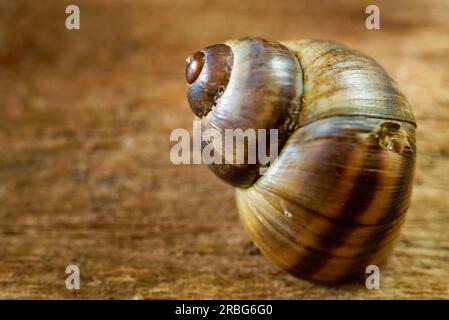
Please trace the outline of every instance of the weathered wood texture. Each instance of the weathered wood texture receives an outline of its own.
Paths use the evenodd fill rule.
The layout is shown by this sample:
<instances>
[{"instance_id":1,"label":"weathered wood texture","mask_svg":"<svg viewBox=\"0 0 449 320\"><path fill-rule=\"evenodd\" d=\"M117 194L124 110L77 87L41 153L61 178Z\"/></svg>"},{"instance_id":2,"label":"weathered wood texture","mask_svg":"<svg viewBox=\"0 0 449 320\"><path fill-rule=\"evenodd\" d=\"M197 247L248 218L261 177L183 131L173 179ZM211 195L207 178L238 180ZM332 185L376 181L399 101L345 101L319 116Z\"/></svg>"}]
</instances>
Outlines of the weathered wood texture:
<instances>
[{"instance_id":1,"label":"weathered wood texture","mask_svg":"<svg viewBox=\"0 0 449 320\"><path fill-rule=\"evenodd\" d=\"M367 30L364 24L368 2L340 1L181 1L72 1L81 8L81 30L71 31L64 28L66 1L16 1L0 0L0 298L295 298L449 298L449 61L448 1L376 1L381 10L381 30ZM296 279L277 269L262 256L247 251L248 239L238 218L232 188L215 177L206 166L174 166L169 160L169 134L173 128L191 128L193 118L185 97L184 62L187 55L201 47L244 35L260 36L273 39L324 38L336 40L361 50L379 61L398 82L412 104L418 123L418 163L412 204L399 241L391 257L382 269L381 290L369 292L361 282L337 287L326 287ZM76 263L81 269L81 290L73 293L65 288L65 266Z\"/></svg>"}]
</instances>

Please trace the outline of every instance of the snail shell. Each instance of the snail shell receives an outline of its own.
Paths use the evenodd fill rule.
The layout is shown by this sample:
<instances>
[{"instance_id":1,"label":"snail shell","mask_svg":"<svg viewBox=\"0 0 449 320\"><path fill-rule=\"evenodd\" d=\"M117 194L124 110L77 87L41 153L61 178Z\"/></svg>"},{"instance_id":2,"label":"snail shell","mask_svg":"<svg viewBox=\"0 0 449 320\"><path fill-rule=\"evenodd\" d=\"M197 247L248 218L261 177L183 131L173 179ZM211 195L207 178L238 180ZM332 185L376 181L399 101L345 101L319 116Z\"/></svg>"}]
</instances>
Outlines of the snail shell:
<instances>
[{"instance_id":1,"label":"snail shell","mask_svg":"<svg viewBox=\"0 0 449 320\"><path fill-rule=\"evenodd\" d=\"M221 131L228 129L277 129L279 133L278 157L269 167L264 175L259 174L260 164L210 164L211 168L218 176L236 187L236 202L242 221L252 240L267 258L283 269L298 277L324 283L335 283L364 275L367 265L381 263L389 253L397 237L410 203L416 155L415 136L416 123L408 102L382 67L373 60L359 52L330 41L304 40L283 43L254 38L244 38L205 48L188 59L186 73L188 85L187 94L192 111L201 119L203 130L211 128ZM203 141L203 147L210 145L211 141Z\"/></svg>"}]
</instances>

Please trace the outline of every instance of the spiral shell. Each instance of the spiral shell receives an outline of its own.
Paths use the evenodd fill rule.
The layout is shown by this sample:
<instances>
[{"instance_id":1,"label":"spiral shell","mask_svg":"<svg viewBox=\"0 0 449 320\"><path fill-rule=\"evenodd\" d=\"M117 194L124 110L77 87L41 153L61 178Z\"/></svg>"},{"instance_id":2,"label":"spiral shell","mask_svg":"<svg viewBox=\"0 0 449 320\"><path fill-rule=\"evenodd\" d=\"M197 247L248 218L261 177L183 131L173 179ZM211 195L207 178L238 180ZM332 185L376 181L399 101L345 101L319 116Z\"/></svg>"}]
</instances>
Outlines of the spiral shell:
<instances>
[{"instance_id":1,"label":"spiral shell","mask_svg":"<svg viewBox=\"0 0 449 320\"><path fill-rule=\"evenodd\" d=\"M404 221L411 196L416 154L415 135L416 123L408 102L395 83L375 61L357 51L330 41L306 40L281 43L252 38L246 38L222 44L228 48L226 68L219 67L215 70L202 70L199 77L204 73L225 74L226 82L207 107L200 103L192 103L192 88L204 93L204 83L194 82L188 86L189 101L193 110L198 107L207 111L196 114L201 117L204 128L277 128L280 133L279 156L263 175L259 176L258 165L211 165L212 170L223 179L236 186L237 205L242 221L252 240L267 258L283 269L298 277L325 283L334 283L363 275L368 265L381 263L389 253ZM216 87L216 83L206 82L207 86ZM209 57L206 50L206 66Z\"/></svg>"}]
</instances>

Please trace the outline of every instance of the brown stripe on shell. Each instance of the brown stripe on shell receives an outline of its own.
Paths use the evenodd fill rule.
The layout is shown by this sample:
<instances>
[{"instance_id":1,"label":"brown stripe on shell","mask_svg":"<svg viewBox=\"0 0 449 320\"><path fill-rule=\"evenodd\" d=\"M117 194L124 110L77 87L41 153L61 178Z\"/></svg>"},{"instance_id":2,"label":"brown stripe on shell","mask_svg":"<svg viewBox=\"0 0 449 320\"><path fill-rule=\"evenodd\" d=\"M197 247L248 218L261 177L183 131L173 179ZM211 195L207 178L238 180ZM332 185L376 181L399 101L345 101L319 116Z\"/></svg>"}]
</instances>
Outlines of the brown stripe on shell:
<instances>
[{"instance_id":1,"label":"brown stripe on shell","mask_svg":"<svg viewBox=\"0 0 449 320\"><path fill-rule=\"evenodd\" d=\"M380 168L379 158L377 156L373 156L373 150L369 150L360 172L354 182L350 198L348 199L338 215L337 214L338 220L349 222L354 221L356 217L366 211L375 196L376 188L379 178L378 172ZM301 266L301 275L307 277L314 277L326 264L331 255L324 255L318 258L314 256L308 257L302 257L300 264L303 264L303 260L308 262L305 265ZM323 230L323 233L330 233L334 238L345 239L352 231L347 230L346 232L332 227L327 230ZM336 241L332 244L325 244L331 247L336 247L341 243ZM292 266L288 271L293 273L297 269L298 263L296 266ZM365 170L369 168L371 170Z\"/></svg>"},{"instance_id":2,"label":"brown stripe on shell","mask_svg":"<svg viewBox=\"0 0 449 320\"><path fill-rule=\"evenodd\" d=\"M244 225L253 240L258 246L266 257L277 265L285 270L289 270L293 275L303 278L311 278L316 281L326 283L333 282L341 277L342 265L350 264L355 259L349 258L346 259L330 257L328 259L339 264L334 268L337 272L335 275L331 274L319 274L311 276L302 272L304 267L306 268L308 264L315 261L319 262L322 258L322 253L309 247L305 248L300 246L294 241L288 237L282 236L276 228L267 221L263 215L257 214L241 214L245 212L258 212L253 207L255 198L249 200L247 196L247 190L237 189L236 194L239 210ZM367 257L361 257L356 260L357 264L363 264ZM293 263L298 263L294 270L288 269ZM297 257L308 257L308 260L297 260ZM377 256L383 256L385 252L380 252Z\"/></svg>"},{"instance_id":3,"label":"brown stripe on shell","mask_svg":"<svg viewBox=\"0 0 449 320\"><path fill-rule=\"evenodd\" d=\"M282 236L277 229L266 220L263 215L257 214L243 214L247 212L257 213L257 209L253 208L253 199L249 200L245 190L241 189L237 189L236 194L239 211L244 225L248 233L264 255L274 263L285 270L289 270L290 266L298 262L297 257L302 257L307 256L311 260L298 260L302 263L307 264L316 259L318 260L322 258L322 253L309 247L303 247L288 237ZM306 275L301 273L301 266L290 273L300 277L305 277Z\"/></svg>"},{"instance_id":4,"label":"brown stripe on shell","mask_svg":"<svg viewBox=\"0 0 449 320\"><path fill-rule=\"evenodd\" d=\"M381 241L374 241L365 246L360 249L360 254L368 254L375 255L386 247L391 247L399 234L400 228L405 220L405 214L409 206L411 193L416 149L414 138L414 126L406 123L402 123L408 133L409 148L404 148L399 152L394 149L388 151L389 156L400 156L400 164L395 174L396 181L390 193L387 201L388 203L384 210L379 212L381 213L372 217L376 219L375 223L379 226L378 230L373 232L372 237L379 238ZM388 224L393 220L397 221L397 225L388 229L380 228L387 223ZM363 277L366 264L360 268L358 274ZM366 261L372 265L373 261ZM349 273L349 269L344 273Z\"/></svg>"},{"instance_id":5,"label":"brown stripe on shell","mask_svg":"<svg viewBox=\"0 0 449 320\"><path fill-rule=\"evenodd\" d=\"M257 199L258 202L265 201L266 209L261 213L282 233L304 246L313 247L318 251L322 250L326 251L325 247L314 247L312 243L318 238L325 238L327 242L336 240L328 237L320 231L326 228L336 220L322 215L321 211L316 211L304 206L299 202L292 202L286 192L288 190L298 193L304 193L312 186L308 182L318 174L322 174L322 183L331 185L336 189L347 189L348 196L352 188L350 183L359 171L357 167L361 165L364 155L363 148L354 148L353 141L336 141L332 138L310 140L302 140L292 144L290 139L289 144L284 150L281 157L258 182L251 189L251 193L260 193L265 199ZM320 199L332 199L333 188L321 190ZM298 163L302 163L301 167L295 167L291 164L286 166L282 165L291 161L288 155L292 152ZM335 203L337 201L326 201L321 203L324 208L330 205L325 202ZM284 184L279 184L278 179L283 180ZM300 180L297 174L302 172ZM346 228L346 225L340 225L341 228ZM351 167L348 167L347 163L351 163ZM298 137L294 136L293 141Z\"/></svg>"},{"instance_id":6,"label":"brown stripe on shell","mask_svg":"<svg viewBox=\"0 0 449 320\"><path fill-rule=\"evenodd\" d=\"M335 220L322 216L316 212L308 212L307 210L281 200L275 195L266 190L255 188L247 190L247 196L253 200L252 206L253 210L250 214L256 214L261 216L279 232L279 236L283 236L290 239L298 245L305 248L309 248L326 255L330 255L341 258L352 258L360 255L360 247L369 245L373 242L383 241L385 243L392 239L389 233L397 228L397 221L383 225L378 226L351 224L345 224ZM331 234L322 233L322 230L328 230L329 228L340 229L339 233L349 233L350 237L342 239ZM380 228L383 230L382 238L376 238L371 235ZM302 224L302 217L297 217L300 215L308 216L306 221ZM283 212L282 206L291 208L291 211ZM310 226L314 224L318 227L313 230ZM281 202L280 207L277 203Z\"/></svg>"},{"instance_id":7,"label":"brown stripe on shell","mask_svg":"<svg viewBox=\"0 0 449 320\"><path fill-rule=\"evenodd\" d=\"M321 257L321 253L317 251L310 253L313 248L302 247L296 242L288 237L282 236L279 229L272 225L260 210L259 206L263 204L265 200L264 195L258 195L254 187L250 189L242 190L237 189L236 193L237 197L237 202L242 220L248 232L255 243L266 256L282 268L287 269L301 256L314 254ZM309 156L310 162L315 159L310 149L305 155ZM350 153L350 148L348 152L342 153L342 156L348 157ZM332 142L328 142L330 148L335 146ZM317 152L321 152L322 148L317 148ZM341 162L347 162L346 158ZM267 178L271 173L267 172ZM307 184L302 187L306 188ZM273 168L268 169L273 171Z\"/></svg>"},{"instance_id":8,"label":"brown stripe on shell","mask_svg":"<svg viewBox=\"0 0 449 320\"><path fill-rule=\"evenodd\" d=\"M251 199L254 212L241 214L254 214L259 216L269 228L278 230L270 235L274 237L282 237L287 239L274 239L273 241L288 242L292 247L284 246L283 251L289 251L290 255L284 254L295 267L288 270L298 276L305 278L312 278L318 281L327 281L355 275L344 270L358 270L367 262L373 261L387 254L385 249L391 246L398 232L403 220L392 218L381 224L377 225L378 229L370 232L365 238L359 238L369 230L377 226L373 224L362 224L364 219L359 219L360 215L348 221L342 221L320 216L320 212L313 211L309 208L300 208L310 216L314 215L323 219L328 219L334 223L329 223L314 231L322 236L313 236L313 241L320 240L315 243L310 243L310 233L313 219L307 218L304 227L290 226L297 229L288 232L288 225L285 221L292 221L295 217L284 219L282 209L277 205L278 199L285 199L284 206L298 216L298 207L293 207L288 195L283 193L275 195L270 194L275 188L279 188L280 184L275 181L266 182L271 178L270 170L275 170L284 187L287 180L295 178L287 171L280 173L280 168L289 168L295 172L300 169L292 167L288 157L290 148L299 144L308 144L312 141L319 142L332 138L330 144L323 144L319 149L324 151L336 148L344 155L349 155L348 150L341 149L340 143L345 140L352 143L358 140L350 137L355 133L361 137L369 139L369 133L382 123L382 120L369 119L362 124L367 127L362 130L357 119L351 117L347 119L322 119L325 128L317 128L318 123L311 124L296 131L285 147L279 159L267 173L246 193ZM320 167L318 158L305 149L294 149L292 156L303 165L307 160L302 158L306 155L310 156L310 164ZM322 262L324 266L329 266L338 269L311 274L303 272L302 267L307 268L314 264L319 266ZM367 140L371 143L360 143L356 146L361 149L370 147L371 156L376 158L376 153L371 152L380 148L376 141ZM363 243L365 247L373 243L383 244L376 252L360 251L360 245L352 245L348 243ZM303 184L288 188L297 193L303 193L310 185ZM259 204L268 201L274 204L272 209L265 205L264 210L257 212ZM320 182L332 185L335 190L342 188L335 182L327 181ZM343 162L355 165L353 154ZM321 171L322 178L332 176L332 172ZM383 168L380 162L385 161L384 157L378 156L379 165L376 170ZM263 248L264 245L259 243L262 252L272 251L272 248ZM307 134L299 134L305 130L309 132L315 140L309 139ZM258 198L254 196L255 191L261 193L264 198ZM303 169L302 177L309 172L306 165ZM280 260L267 253L269 260ZM271 212L280 216L275 220L270 215ZM281 249L277 248L272 254L280 254ZM252 236L253 238L266 237L263 235ZM337 232L328 233L324 230L333 230ZM283 268L289 263L282 261ZM263 228L258 228L259 232L265 232ZM352 122L352 130L340 129L351 127ZM333 199L330 193L326 199ZM378 152L391 152L382 149ZM337 182L344 180L339 176ZM295 239L295 232L299 233ZM337 125L342 128L333 128ZM333 160L339 159L333 156ZM350 189L347 194L351 195Z\"/></svg>"},{"instance_id":9,"label":"brown stripe on shell","mask_svg":"<svg viewBox=\"0 0 449 320\"><path fill-rule=\"evenodd\" d=\"M338 282L338 281L357 278L364 275L366 267L371 264L377 264L382 262L380 258L388 255L388 250L392 247L396 240L405 217L404 215L394 221L390 228L380 228L374 231L370 236L372 240L365 245L358 247L356 253L351 257L346 260L341 259L341 257L333 256L325 261L325 262L318 271L308 276L312 278L319 278L328 277Z\"/></svg>"},{"instance_id":10,"label":"brown stripe on shell","mask_svg":"<svg viewBox=\"0 0 449 320\"><path fill-rule=\"evenodd\" d=\"M364 156L364 150L368 145L363 141L381 120L368 119L361 117L335 117L321 120L300 128L294 132L287 142L277 160L272 166L273 168L257 181L256 186L261 186L277 194L280 198L296 204L330 218L336 218L340 208L344 205L352 190L353 178L359 173L359 166ZM319 155L314 158L310 156L309 152L319 152ZM338 176L339 171L345 169L345 176ZM347 161L348 152L353 152L352 158ZM349 150L357 143L357 149L353 151ZM359 223L359 221L351 221L351 223Z\"/></svg>"},{"instance_id":11,"label":"brown stripe on shell","mask_svg":"<svg viewBox=\"0 0 449 320\"><path fill-rule=\"evenodd\" d=\"M380 263L380 258L388 254L387 249L391 248L398 235L404 220L410 197L411 180L414 174L406 169L413 168L414 159L409 159L414 156L414 141L411 141L411 148L404 148L399 152L395 149L378 151L379 158L383 159L383 163L380 177L381 181L385 179L388 173L396 177L395 181L391 188L388 187L388 179L386 179L387 185L379 184L380 189L384 190L384 192L377 192L376 196L380 202L383 198L387 198L388 205L376 214L375 208L365 211L363 215L369 216L369 221L377 226L377 230L373 231L371 235L371 239L380 239L377 241L372 241L359 248L359 252L355 254L352 261L343 269L339 268L342 278L350 277L353 275L363 276L366 266L375 262ZM325 274L331 274L334 270L335 266L328 260L319 272ZM400 158L400 163L396 169L387 168L395 161L395 158ZM415 131L413 126L404 123L405 126L409 126L409 130ZM359 261L359 257L366 257L365 260ZM389 228L383 228L387 222ZM390 224L391 220L395 222L393 225ZM411 132L411 138L414 132ZM375 143L378 141L371 141Z\"/></svg>"},{"instance_id":12,"label":"brown stripe on shell","mask_svg":"<svg viewBox=\"0 0 449 320\"><path fill-rule=\"evenodd\" d=\"M414 141L411 150L405 149L401 156L401 162L396 174L397 179L392 191L388 199L388 204L385 209L377 217L376 223L380 227L372 233L372 237L380 239L380 241L374 241L367 245L360 248L360 254L370 254L374 255L387 246L392 246L392 242L394 242L399 234L400 228L405 220L405 214L409 206L413 175L416 150L415 151ZM386 229L380 228L387 221L391 221L392 217L397 220L397 227ZM366 265L359 270L359 276L363 276ZM343 274L347 274L351 271L347 269ZM367 263L371 264L375 263L372 261L367 261Z\"/></svg>"},{"instance_id":13,"label":"brown stripe on shell","mask_svg":"<svg viewBox=\"0 0 449 320\"><path fill-rule=\"evenodd\" d=\"M285 268L288 269L293 264L297 264L298 260L305 256L307 257L307 263L319 262L326 253L319 249L313 246L301 245L297 239L285 234L285 231L279 230L279 224L273 224L267 216L266 213L258 212L258 205L264 201L263 197L257 199L252 193L248 196L248 192L253 192L261 185L259 181L256 186L245 192L245 196L251 197L251 210L253 211L248 212L240 207L240 212L242 216L242 220L248 224L253 223L255 219L259 221L263 219L263 223L254 232L254 226L248 225L249 232L253 239L260 248L270 259L275 260ZM329 140L317 150L324 151L334 148L343 147L342 142L337 143L333 140ZM339 153L342 158L340 162L345 163L351 162L351 149L346 150L339 148ZM339 176L344 173L344 166L338 166L332 170L336 182L344 180ZM307 152L301 153L309 156L311 166L317 158ZM285 246L276 245L277 242L290 244ZM280 255L284 257L283 261L279 261L279 257L272 255ZM267 177L262 177L265 179L270 176L270 172L267 172ZM341 170L340 174L335 171L336 168ZM353 143L346 144L352 148ZM322 241L327 245L329 241ZM307 184L302 187L307 188ZM264 192L264 197L268 194ZM265 234L270 233L269 237ZM297 275L298 270L294 271ZM245 191L238 191L242 193Z\"/></svg>"},{"instance_id":14,"label":"brown stripe on shell","mask_svg":"<svg viewBox=\"0 0 449 320\"><path fill-rule=\"evenodd\" d=\"M336 256L341 257L351 257L358 254L360 246L365 246L375 241L380 241L383 239L372 237L373 233L380 229L384 231L383 237L391 230L395 229L398 223L396 220L383 225L370 225L348 224L321 215L317 212L311 211L283 200L279 201L278 196L272 194L267 190L257 190L257 188L248 189L248 196L262 204L254 205L259 215L261 215L282 233L304 247L314 247L320 238L326 246L314 248L326 254L331 253ZM326 230L329 228L343 229L341 232L352 232L351 237L346 239L334 238L332 234L321 233L322 230ZM326 245L335 242L341 242L337 250ZM277 205L280 201L281 205Z\"/></svg>"},{"instance_id":15,"label":"brown stripe on shell","mask_svg":"<svg viewBox=\"0 0 449 320\"><path fill-rule=\"evenodd\" d=\"M267 175L261 178L254 187L248 190L248 197L251 197L252 207L253 212L240 214L254 214L264 219L265 223L272 224L271 228L276 229L278 236L282 236L291 239L287 240L304 249L295 248L301 250L302 254L317 260L321 259L321 256L329 254L335 246L335 241L342 241L337 237L329 238L326 233L321 230L317 230L317 235L311 240L315 241L318 238L321 245L317 246L306 237L311 235L313 232L306 233L313 221L307 220L306 226L301 230L292 224L291 228L297 228L289 233L288 228L288 220L293 220L294 218L279 220L284 217L281 209L277 206L275 198L282 199L289 198L284 194L278 194L269 199L263 199L270 197L270 187L275 189L281 185L275 181L267 182L274 177L269 171L274 170L275 174L279 179L283 179L283 186L285 187L285 178L294 179L295 176L290 175L288 171L281 173L282 169L289 168L295 172L300 170L289 165L288 155L293 147L293 155L296 161L303 164L303 175L309 171L307 168L321 169L316 172L324 178L328 177L335 179L332 181L326 181L335 188L346 188L338 185L342 180L348 182L346 186L353 184L348 181L353 179L352 175L358 173L361 169L354 170L353 166L360 166L367 146L358 143L356 151L361 152L362 158L357 162L354 157L360 153L354 153L349 149L342 148L345 143L352 148L356 140L355 135L360 132L356 130L347 131L345 128L342 132L339 128L334 128L335 122L326 119L323 123L324 127L316 129L317 123L313 124L312 127L305 127L300 129L296 132L294 137L291 137L280 158L268 172ZM298 149L298 146L309 145L311 143L320 143L319 147L315 148L320 153L326 152L330 160L318 160L321 156L309 153L315 149ZM328 223L325 228L336 229L340 228L343 233L349 233L358 226L351 221L347 226ZM351 257L358 252L358 246L348 246L339 254L347 257ZM276 208L270 208L266 205L263 212L257 209L266 200L276 204ZM296 193L302 193L310 185L305 184L292 187ZM344 169L348 170L348 164L351 164L351 173L345 178L336 172ZM318 168L320 163L327 164L332 164L332 170L326 174L325 168ZM299 134L305 130L310 131L316 139L312 140L307 139L307 134ZM296 263L302 256L294 255L288 258ZM263 192L263 197L258 197L254 194L258 190ZM324 197L331 200L332 194L329 194ZM354 124L355 118L348 119ZM274 215L279 215L276 222ZM347 194L351 195L351 190L348 190ZM314 215L320 218L318 212ZM298 213L296 209L291 212ZM322 239L318 236L321 232ZM335 123L340 124L341 124L340 120ZM330 150L336 150L335 154ZM344 122L346 128L348 123ZM263 245L260 246L263 252ZM285 248L286 251L292 248ZM355 128L358 122L355 122ZM347 171L344 175L348 175ZM329 189L331 193L333 189ZM273 212L272 216L269 215Z\"/></svg>"}]
</instances>

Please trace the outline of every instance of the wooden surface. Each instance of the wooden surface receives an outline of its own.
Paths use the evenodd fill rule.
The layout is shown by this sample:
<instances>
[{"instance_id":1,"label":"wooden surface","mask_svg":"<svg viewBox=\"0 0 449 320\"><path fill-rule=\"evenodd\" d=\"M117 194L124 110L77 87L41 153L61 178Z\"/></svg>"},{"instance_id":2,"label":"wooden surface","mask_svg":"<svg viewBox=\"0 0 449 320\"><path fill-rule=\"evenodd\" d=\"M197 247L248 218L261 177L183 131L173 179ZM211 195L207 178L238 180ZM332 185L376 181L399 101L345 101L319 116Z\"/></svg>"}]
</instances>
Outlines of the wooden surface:
<instances>
[{"instance_id":1,"label":"wooden surface","mask_svg":"<svg viewBox=\"0 0 449 320\"><path fill-rule=\"evenodd\" d=\"M366 2L342 1L244 1L237 0L203 1L92 1L14 1L0 0L0 298L278 298L283 299L348 298L449 298L449 48L448 1L374 1L381 8L381 30L367 30L364 25ZM175 128L191 128L193 116L185 99L184 58L199 48L228 39L247 35L276 39L322 38L336 40L363 51L377 60L395 78L413 106L418 125L418 160L412 205L394 253L382 269L380 290L370 292L361 282L336 287L326 287L296 279L279 270L252 249L237 215L232 188L215 177L205 165L175 166L169 162L169 133ZM77 3L81 10L81 30L65 30L65 5ZM70 264L77 264L81 271L81 290L74 292L65 288L65 267Z\"/></svg>"}]
</instances>

